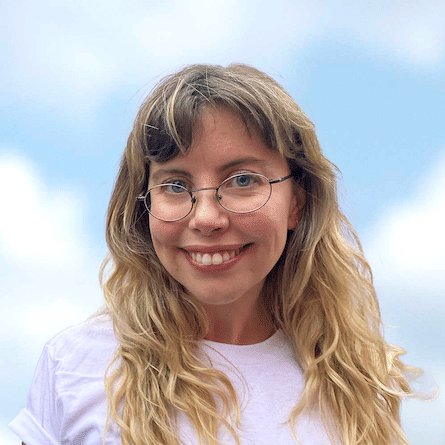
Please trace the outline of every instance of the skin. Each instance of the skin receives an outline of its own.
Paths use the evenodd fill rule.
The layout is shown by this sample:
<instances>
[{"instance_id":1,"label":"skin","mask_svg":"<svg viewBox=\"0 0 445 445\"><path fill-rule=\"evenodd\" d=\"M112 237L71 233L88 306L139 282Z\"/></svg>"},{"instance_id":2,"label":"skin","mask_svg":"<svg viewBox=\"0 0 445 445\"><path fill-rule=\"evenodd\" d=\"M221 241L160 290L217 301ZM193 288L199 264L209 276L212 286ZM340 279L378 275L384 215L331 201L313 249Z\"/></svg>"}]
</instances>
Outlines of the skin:
<instances>
[{"instance_id":1,"label":"skin","mask_svg":"<svg viewBox=\"0 0 445 445\"><path fill-rule=\"evenodd\" d=\"M210 329L205 339L223 343L238 344L253 344L263 341L272 335L274 331L263 311L259 296L266 277L281 256L286 243L287 231L295 229L302 203L292 179L273 185L272 196L266 205L253 213L237 214L228 211L219 205L212 190L196 192L197 201L191 213L184 219L173 222L164 222L150 216L150 231L155 250L160 260L170 274L194 295L204 308L208 316ZM186 181L189 188L216 187L225 179L234 174L245 172L259 173L272 180L288 175L290 171L285 158L265 145L255 131L248 130L242 120L229 110L220 107L215 110L205 109L190 150L186 155L179 155L165 163L151 163L149 187L165 182L178 179ZM244 246L252 244L228 270L218 270L209 273L195 266L183 249L220 246ZM244 159L241 164L222 169L227 163ZM167 172L171 169L183 170L183 174ZM260 161L245 160L248 156Z\"/></svg>"}]
</instances>

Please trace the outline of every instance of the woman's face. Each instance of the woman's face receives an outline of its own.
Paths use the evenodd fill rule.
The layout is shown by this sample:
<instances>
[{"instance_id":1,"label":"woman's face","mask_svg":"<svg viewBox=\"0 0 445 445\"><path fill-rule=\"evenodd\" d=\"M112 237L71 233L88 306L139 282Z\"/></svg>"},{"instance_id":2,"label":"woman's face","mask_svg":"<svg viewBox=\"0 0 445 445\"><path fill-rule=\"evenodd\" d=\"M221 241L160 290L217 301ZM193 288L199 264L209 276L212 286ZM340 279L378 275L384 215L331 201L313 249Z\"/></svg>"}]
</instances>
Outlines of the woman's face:
<instances>
[{"instance_id":1,"label":"woman's face","mask_svg":"<svg viewBox=\"0 0 445 445\"><path fill-rule=\"evenodd\" d=\"M292 178L274 185L271 198L263 207L253 213L241 214L232 213L220 206L215 198L215 190L196 191L197 201L191 213L184 219L173 222L165 222L150 216L149 220L151 236L156 253L167 271L205 306L234 305L255 305L266 277L281 256L286 242L287 230L295 228L299 203L295 194ZM223 180L234 174L246 172L259 173L272 180L290 174L286 160L277 153L267 148L255 132L248 132L244 123L237 115L223 108L215 110L205 110L191 147L186 155L181 154L165 163L151 162L149 188L159 184L177 180L184 181L189 189L219 186Z\"/></svg>"}]
</instances>

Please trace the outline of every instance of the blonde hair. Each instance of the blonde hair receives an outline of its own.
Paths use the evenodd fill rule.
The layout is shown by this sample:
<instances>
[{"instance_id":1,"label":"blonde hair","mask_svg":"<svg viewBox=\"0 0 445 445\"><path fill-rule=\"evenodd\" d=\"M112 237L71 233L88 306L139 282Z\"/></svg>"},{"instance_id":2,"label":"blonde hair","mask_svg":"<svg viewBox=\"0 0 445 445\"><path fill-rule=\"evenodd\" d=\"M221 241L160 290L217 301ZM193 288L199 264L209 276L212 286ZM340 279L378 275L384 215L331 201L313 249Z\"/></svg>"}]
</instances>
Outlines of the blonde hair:
<instances>
[{"instance_id":1,"label":"blonde hair","mask_svg":"<svg viewBox=\"0 0 445 445\"><path fill-rule=\"evenodd\" d=\"M107 311L111 315L119 347L115 358L107 370L106 387L110 421L111 415L120 427L123 445L179 444L174 412L185 412L196 429L201 444L216 445L218 428L225 425L239 444L236 429L240 420L238 401L232 384L223 373L200 362L196 354L196 342L205 337L208 328L205 315L194 297L169 275L155 253L149 232L148 215L144 206L135 199L147 189L151 161L165 162L190 148L203 108L225 106L242 118L248 128L254 128L268 147L281 153L287 160L291 171L298 174L297 186L305 193L305 203L297 229L290 232L282 255L266 279L262 296L275 327L283 330L293 347L296 359L304 372L306 384L302 397L290 414L289 421L295 434L295 421L302 412L317 409L321 414L332 440L337 435L346 445L409 444L400 426L399 411L402 396L414 395L408 381L422 372L418 369L405 366L397 357L406 351L387 344L381 332L381 317L369 267L356 234L338 207L336 183L336 167L323 156L312 123L285 90L270 77L250 66L237 64L229 66L192 65L162 80L142 104L129 137L109 206L106 233L110 254L101 271ZM107 265L112 267L106 279L103 273Z\"/></svg>"}]
</instances>

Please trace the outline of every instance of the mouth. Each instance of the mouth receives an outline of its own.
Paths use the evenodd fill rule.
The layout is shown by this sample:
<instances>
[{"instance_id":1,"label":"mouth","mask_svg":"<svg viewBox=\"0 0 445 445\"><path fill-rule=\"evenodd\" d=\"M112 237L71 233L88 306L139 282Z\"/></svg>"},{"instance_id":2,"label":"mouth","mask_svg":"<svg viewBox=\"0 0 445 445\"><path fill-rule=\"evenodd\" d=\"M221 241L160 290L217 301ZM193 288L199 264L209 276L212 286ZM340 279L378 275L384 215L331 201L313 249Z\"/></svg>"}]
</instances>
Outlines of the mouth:
<instances>
[{"instance_id":1,"label":"mouth","mask_svg":"<svg viewBox=\"0 0 445 445\"><path fill-rule=\"evenodd\" d=\"M201 265L207 266L216 265L220 265L228 262L242 253L248 249L253 243L249 243L242 247L235 250L224 250L213 252L195 252L197 251L190 252L183 250L185 252L193 259L193 261Z\"/></svg>"}]
</instances>

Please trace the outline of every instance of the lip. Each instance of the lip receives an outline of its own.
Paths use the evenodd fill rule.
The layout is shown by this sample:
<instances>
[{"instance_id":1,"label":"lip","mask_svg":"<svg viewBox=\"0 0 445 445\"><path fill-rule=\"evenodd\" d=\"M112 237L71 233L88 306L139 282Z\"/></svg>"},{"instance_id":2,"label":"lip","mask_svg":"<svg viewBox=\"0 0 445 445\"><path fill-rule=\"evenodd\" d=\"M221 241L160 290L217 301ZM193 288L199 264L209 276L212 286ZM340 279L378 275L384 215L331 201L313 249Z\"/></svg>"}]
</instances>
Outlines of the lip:
<instances>
[{"instance_id":1,"label":"lip","mask_svg":"<svg viewBox=\"0 0 445 445\"><path fill-rule=\"evenodd\" d=\"M186 251L187 252L200 252L205 253L225 251L237 250L242 248L246 246L251 243L246 243L248 244L238 244L222 245L204 246L198 245L194 245L186 246L179 249Z\"/></svg>"},{"instance_id":2,"label":"lip","mask_svg":"<svg viewBox=\"0 0 445 445\"><path fill-rule=\"evenodd\" d=\"M198 271L204 273L209 273L222 272L230 269L238 262L248 253L251 252L254 245L251 243L247 243L249 244L245 244L218 246L214 246L208 247L203 249L203 246L199 246L198 250L197 246L188 246L187 249L183 248L180 249L186 259L193 268ZM202 252L204 253L215 252L223 250L236 250L244 247L246 247L245 249L232 259L223 263L219 265L204 265L193 260L189 252Z\"/></svg>"}]
</instances>

